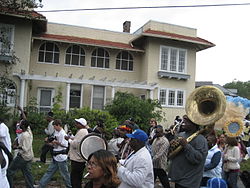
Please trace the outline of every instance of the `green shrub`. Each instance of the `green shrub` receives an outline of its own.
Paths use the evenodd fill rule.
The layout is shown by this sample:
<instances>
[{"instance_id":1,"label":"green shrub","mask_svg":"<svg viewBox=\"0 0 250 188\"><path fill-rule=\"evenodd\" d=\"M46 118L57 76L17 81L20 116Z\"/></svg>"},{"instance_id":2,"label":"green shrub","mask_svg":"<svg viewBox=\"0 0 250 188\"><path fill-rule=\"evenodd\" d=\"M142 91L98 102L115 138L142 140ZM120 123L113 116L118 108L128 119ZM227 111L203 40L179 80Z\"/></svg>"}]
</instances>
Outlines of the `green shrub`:
<instances>
[{"instance_id":1,"label":"green shrub","mask_svg":"<svg viewBox=\"0 0 250 188\"><path fill-rule=\"evenodd\" d=\"M144 100L137 97L132 94L128 93L117 92L114 99L111 104L106 105L105 110L106 110L117 119L121 123L130 118L133 118L135 122L139 125L140 128L146 130L148 126L148 122L150 118L155 118L159 121L163 120L162 119L162 114L161 107L158 101L149 99Z\"/></svg>"}]
</instances>

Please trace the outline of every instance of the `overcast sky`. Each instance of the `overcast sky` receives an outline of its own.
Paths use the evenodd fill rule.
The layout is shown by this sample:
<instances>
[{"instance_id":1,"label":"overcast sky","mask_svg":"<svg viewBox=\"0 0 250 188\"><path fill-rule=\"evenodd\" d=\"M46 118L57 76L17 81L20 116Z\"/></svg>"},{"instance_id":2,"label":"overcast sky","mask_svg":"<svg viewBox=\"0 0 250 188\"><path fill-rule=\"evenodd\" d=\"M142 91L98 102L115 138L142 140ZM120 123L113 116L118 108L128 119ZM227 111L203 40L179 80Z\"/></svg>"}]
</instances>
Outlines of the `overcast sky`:
<instances>
[{"instance_id":1,"label":"overcast sky","mask_svg":"<svg viewBox=\"0 0 250 188\"><path fill-rule=\"evenodd\" d=\"M215 44L217 46L197 53L197 58L196 81L211 81L215 84L225 84L234 80L245 81L250 81L250 65L249 61L250 51L250 5L246 6L207 7L199 8L182 8L160 9L115 10L97 11L60 12L52 13L41 12L47 17L49 22L61 23L115 31L122 31L122 25L124 21L131 21L131 32L135 31L151 19L152 20L189 27L197 29L197 36L207 40ZM78 9L108 7L162 6L173 5L229 4L250 3L250 0L69 0L43 0L43 8L36 9L39 11L65 9Z\"/></svg>"}]
</instances>

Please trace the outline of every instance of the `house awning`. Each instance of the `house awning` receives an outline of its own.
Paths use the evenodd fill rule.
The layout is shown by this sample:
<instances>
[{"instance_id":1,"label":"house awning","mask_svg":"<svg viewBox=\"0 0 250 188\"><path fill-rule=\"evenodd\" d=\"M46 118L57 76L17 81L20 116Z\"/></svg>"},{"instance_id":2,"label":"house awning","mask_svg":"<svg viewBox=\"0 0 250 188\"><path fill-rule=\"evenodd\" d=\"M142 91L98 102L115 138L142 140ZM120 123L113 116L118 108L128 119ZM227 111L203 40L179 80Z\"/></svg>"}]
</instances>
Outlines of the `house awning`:
<instances>
[{"instance_id":1,"label":"house awning","mask_svg":"<svg viewBox=\"0 0 250 188\"><path fill-rule=\"evenodd\" d=\"M214 46L216 45L204 39L198 37L194 37L183 35L173 33L158 31L149 29L149 30L144 31L137 37L131 41L130 40L131 44L135 44L144 38L149 37L159 38L171 40L175 40L189 43L193 44L197 51L200 51Z\"/></svg>"},{"instance_id":2,"label":"house awning","mask_svg":"<svg viewBox=\"0 0 250 188\"><path fill-rule=\"evenodd\" d=\"M36 32L34 33L46 32L47 28L47 20L45 16L33 10L28 10L16 9L5 7L0 7L0 15L4 15L9 16L20 18L30 20L34 23L33 28L33 30Z\"/></svg>"}]
</instances>

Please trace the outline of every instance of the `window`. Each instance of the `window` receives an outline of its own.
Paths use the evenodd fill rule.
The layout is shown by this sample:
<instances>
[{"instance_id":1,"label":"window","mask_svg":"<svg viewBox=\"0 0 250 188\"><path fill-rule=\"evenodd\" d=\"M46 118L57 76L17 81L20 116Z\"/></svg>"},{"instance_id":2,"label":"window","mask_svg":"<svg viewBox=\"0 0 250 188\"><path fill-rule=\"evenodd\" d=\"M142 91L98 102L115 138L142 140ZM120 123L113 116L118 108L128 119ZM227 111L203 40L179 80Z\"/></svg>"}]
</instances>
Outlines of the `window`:
<instances>
[{"instance_id":1,"label":"window","mask_svg":"<svg viewBox=\"0 0 250 188\"><path fill-rule=\"evenodd\" d=\"M93 95L92 102L92 109L103 109L104 107L104 101L105 91L105 87L103 86L93 86L93 92L92 97Z\"/></svg>"},{"instance_id":2,"label":"window","mask_svg":"<svg viewBox=\"0 0 250 188\"><path fill-rule=\"evenodd\" d=\"M0 23L0 55L12 55L14 42L14 25L12 25Z\"/></svg>"},{"instance_id":3,"label":"window","mask_svg":"<svg viewBox=\"0 0 250 188\"><path fill-rule=\"evenodd\" d=\"M101 48L97 48L99 49L94 50L92 54L91 63L91 67L105 68L109 68L109 55L107 51Z\"/></svg>"},{"instance_id":4,"label":"window","mask_svg":"<svg viewBox=\"0 0 250 188\"><path fill-rule=\"evenodd\" d=\"M0 93L0 105L5 105L9 107L14 107L16 102L16 90L14 85L12 84L13 85L9 85L8 88L2 89Z\"/></svg>"},{"instance_id":5,"label":"window","mask_svg":"<svg viewBox=\"0 0 250 188\"><path fill-rule=\"evenodd\" d=\"M71 84L70 89L70 106L68 107L73 108L80 108L81 96L81 85L77 84Z\"/></svg>"},{"instance_id":6,"label":"window","mask_svg":"<svg viewBox=\"0 0 250 188\"><path fill-rule=\"evenodd\" d=\"M133 58L131 54L126 51L124 51L120 52L117 56L116 61L116 69L123 70L133 71Z\"/></svg>"},{"instance_id":7,"label":"window","mask_svg":"<svg viewBox=\"0 0 250 188\"><path fill-rule=\"evenodd\" d=\"M180 107L184 107L184 92L183 90L175 89L160 89L159 96L159 100L161 105L164 106Z\"/></svg>"},{"instance_id":8,"label":"window","mask_svg":"<svg viewBox=\"0 0 250 188\"><path fill-rule=\"evenodd\" d=\"M66 52L66 59L65 64L69 65L84 66L85 64L85 53L83 49L82 47L81 49L81 47L77 45L72 45L74 46L69 47Z\"/></svg>"},{"instance_id":9,"label":"window","mask_svg":"<svg viewBox=\"0 0 250 188\"><path fill-rule=\"evenodd\" d=\"M43 44L42 44L39 49L39 56L38 61L41 62L48 63L59 64L59 49L56 44L55 44L51 42L47 42Z\"/></svg>"},{"instance_id":10,"label":"window","mask_svg":"<svg viewBox=\"0 0 250 188\"><path fill-rule=\"evenodd\" d=\"M160 66L162 71L174 72L181 73L185 73L186 65L186 57L187 51L183 49L174 48L165 46L161 46L161 53L160 58L161 66Z\"/></svg>"}]
</instances>

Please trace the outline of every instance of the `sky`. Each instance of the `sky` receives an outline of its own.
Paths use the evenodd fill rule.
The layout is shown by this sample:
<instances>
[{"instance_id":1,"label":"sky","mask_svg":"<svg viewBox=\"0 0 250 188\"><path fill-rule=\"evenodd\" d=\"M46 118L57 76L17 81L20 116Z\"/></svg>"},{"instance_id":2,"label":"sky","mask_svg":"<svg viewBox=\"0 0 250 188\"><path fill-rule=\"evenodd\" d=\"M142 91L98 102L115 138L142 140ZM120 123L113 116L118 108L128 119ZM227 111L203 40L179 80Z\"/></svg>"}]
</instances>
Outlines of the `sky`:
<instances>
[{"instance_id":1,"label":"sky","mask_svg":"<svg viewBox=\"0 0 250 188\"><path fill-rule=\"evenodd\" d=\"M131 32L134 32L150 20L168 23L197 29L197 36L207 40L215 44L216 46L197 53L196 62L196 81L211 81L215 84L223 85L233 81L241 81L245 82L250 80L250 62L248 55L250 55L250 5L244 6L207 7L193 8L144 9L118 10L92 11L58 12L40 12L51 22L95 28L122 32L124 21L131 21ZM171 6L221 4L231 4L250 3L250 0L135 0L58 0L42 0L43 8L36 9L36 11L75 9L100 8L109 7L134 7L157 6Z\"/></svg>"}]
</instances>

